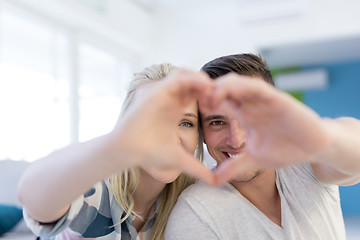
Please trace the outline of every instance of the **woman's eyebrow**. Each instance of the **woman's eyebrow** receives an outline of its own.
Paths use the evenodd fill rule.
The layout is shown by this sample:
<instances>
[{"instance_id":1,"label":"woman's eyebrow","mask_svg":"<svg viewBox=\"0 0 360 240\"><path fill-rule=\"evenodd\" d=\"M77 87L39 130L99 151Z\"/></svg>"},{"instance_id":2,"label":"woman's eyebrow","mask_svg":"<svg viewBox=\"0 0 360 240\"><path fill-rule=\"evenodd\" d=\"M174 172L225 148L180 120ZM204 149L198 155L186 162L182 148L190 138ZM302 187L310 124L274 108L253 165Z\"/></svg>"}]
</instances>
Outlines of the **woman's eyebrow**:
<instances>
[{"instance_id":1,"label":"woman's eyebrow","mask_svg":"<svg viewBox=\"0 0 360 240\"><path fill-rule=\"evenodd\" d=\"M192 117L197 119L198 118L196 114L192 113L185 113L184 116L188 117Z\"/></svg>"}]
</instances>

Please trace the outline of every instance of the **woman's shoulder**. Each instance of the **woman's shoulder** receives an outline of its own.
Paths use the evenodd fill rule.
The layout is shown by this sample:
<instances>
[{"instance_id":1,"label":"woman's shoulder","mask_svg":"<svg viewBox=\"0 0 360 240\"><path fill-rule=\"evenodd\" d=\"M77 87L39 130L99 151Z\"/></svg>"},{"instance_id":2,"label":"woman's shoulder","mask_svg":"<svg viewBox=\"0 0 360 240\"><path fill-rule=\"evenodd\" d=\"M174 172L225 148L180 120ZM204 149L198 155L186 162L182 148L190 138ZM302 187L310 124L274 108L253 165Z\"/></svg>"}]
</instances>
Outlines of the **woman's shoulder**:
<instances>
[{"instance_id":1,"label":"woman's shoulder","mask_svg":"<svg viewBox=\"0 0 360 240\"><path fill-rule=\"evenodd\" d=\"M108 234L113 232L117 228L121 228L118 226L118 222L122 215L124 211L116 202L113 196L110 185L108 181L101 181L94 185L88 192L84 194L84 202L76 218L71 222L70 229L76 232L82 233L82 237L94 238L104 236ZM94 223L97 226L94 229ZM121 231L119 229L115 232Z\"/></svg>"}]
</instances>

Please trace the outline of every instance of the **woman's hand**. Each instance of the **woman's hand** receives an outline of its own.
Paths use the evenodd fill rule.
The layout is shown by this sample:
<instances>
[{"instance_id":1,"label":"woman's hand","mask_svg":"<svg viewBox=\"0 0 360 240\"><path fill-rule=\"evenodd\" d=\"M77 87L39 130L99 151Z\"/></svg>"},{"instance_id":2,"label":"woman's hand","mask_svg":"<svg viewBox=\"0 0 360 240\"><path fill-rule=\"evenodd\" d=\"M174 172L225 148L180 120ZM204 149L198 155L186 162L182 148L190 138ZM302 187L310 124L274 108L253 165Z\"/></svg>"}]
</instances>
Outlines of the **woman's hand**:
<instances>
[{"instance_id":1,"label":"woman's hand","mask_svg":"<svg viewBox=\"0 0 360 240\"><path fill-rule=\"evenodd\" d=\"M135 165L146 166L150 166L162 168L179 168L193 177L200 178L210 183L214 182L213 174L197 159L183 149L178 140L174 127L174 122L177 122L182 114L185 107L196 99L198 99L200 105L206 105L207 100L213 89L213 82L203 73L195 72L188 70L180 69L173 72L161 81L147 85L145 89L136 92L135 99L120 118L112 134L116 137L116 141L122 154L127 153L128 157L133 160Z\"/></svg>"}]
</instances>

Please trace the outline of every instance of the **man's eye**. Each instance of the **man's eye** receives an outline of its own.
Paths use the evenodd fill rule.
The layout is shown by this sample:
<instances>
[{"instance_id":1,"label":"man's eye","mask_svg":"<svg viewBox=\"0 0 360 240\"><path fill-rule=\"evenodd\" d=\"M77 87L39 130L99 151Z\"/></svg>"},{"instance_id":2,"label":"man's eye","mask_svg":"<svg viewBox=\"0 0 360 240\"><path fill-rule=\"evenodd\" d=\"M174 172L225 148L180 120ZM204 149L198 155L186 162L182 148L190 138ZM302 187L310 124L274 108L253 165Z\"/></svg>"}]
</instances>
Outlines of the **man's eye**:
<instances>
[{"instance_id":1,"label":"man's eye","mask_svg":"<svg viewBox=\"0 0 360 240\"><path fill-rule=\"evenodd\" d=\"M222 121L214 121L209 124L212 126L217 126L224 125L224 122Z\"/></svg>"},{"instance_id":2,"label":"man's eye","mask_svg":"<svg viewBox=\"0 0 360 240\"><path fill-rule=\"evenodd\" d=\"M181 122L179 126L186 127L193 127L194 125L190 122L182 122L182 124Z\"/></svg>"}]
</instances>

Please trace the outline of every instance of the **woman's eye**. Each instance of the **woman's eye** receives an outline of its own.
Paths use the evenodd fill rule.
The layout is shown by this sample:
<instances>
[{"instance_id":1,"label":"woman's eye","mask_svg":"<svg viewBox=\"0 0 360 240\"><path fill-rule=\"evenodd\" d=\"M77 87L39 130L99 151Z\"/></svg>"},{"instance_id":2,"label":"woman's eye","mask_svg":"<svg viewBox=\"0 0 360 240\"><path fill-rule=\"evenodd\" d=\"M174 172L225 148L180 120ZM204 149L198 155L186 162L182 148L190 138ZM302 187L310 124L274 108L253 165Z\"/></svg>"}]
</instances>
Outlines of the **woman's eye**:
<instances>
[{"instance_id":1,"label":"woman's eye","mask_svg":"<svg viewBox=\"0 0 360 240\"><path fill-rule=\"evenodd\" d=\"M212 126L217 126L224 125L224 122L222 121L214 121L209 124Z\"/></svg>"},{"instance_id":2,"label":"woman's eye","mask_svg":"<svg viewBox=\"0 0 360 240\"><path fill-rule=\"evenodd\" d=\"M179 126L186 127L192 127L195 125L190 122L182 122L182 124L181 122Z\"/></svg>"}]
</instances>

